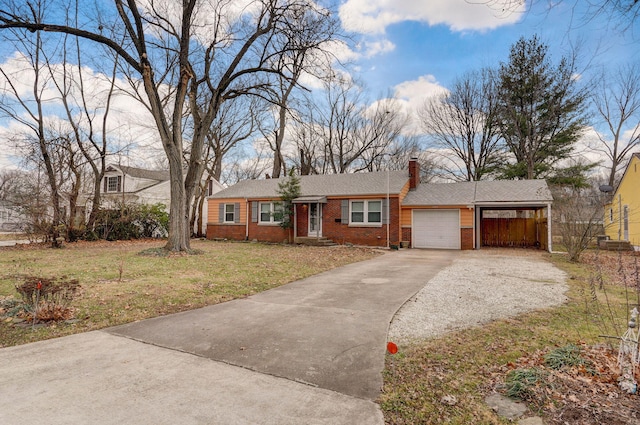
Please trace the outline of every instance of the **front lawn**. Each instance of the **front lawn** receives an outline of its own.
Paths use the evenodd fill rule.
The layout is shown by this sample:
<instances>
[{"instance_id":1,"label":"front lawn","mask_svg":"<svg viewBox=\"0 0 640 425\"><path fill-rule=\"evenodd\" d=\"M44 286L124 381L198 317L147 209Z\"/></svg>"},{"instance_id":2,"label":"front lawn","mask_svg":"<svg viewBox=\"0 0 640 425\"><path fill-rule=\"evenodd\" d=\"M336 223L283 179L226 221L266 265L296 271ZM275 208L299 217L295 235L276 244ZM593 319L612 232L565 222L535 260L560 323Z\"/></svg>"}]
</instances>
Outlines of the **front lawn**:
<instances>
[{"instance_id":1,"label":"front lawn","mask_svg":"<svg viewBox=\"0 0 640 425\"><path fill-rule=\"evenodd\" d=\"M204 241L194 240L191 248L201 251L201 255L174 255L167 257L139 254L143 253L154 254L154 249L163 246L164 241L84 242L66 244L63 249L54 249L41 245L25 246L17 248L0 248L0 348L122 324L143 319L201 307L247 296L340 266L374 257L381 252L372 249L349 247L314 247ZM25 276L78 279L81 286L80 293L73 302L75 320L55 323L33 329L18 317L7 316L8 308L2 309L2 300L19 297L15 287L23 283Z\"/></svg>"}]
</instances>

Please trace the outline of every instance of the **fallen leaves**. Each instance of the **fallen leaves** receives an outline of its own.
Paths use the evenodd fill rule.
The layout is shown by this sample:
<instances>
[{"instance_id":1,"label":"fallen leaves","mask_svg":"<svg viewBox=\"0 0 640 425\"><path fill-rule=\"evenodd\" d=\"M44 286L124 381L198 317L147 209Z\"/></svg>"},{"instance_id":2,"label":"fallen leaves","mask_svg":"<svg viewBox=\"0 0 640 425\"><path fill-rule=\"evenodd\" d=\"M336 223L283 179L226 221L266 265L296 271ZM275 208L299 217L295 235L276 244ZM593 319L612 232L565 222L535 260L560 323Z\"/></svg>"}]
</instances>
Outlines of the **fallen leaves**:
<instances>
[{"instance_id":1,"label":"fallen leaves","mask_svg":"<svg viewBox=\"0 0 640 425\"><path fill-rule=\"evenodd\" d=\"M581 356L585 360L584 364L554 370L545 364L545 356L550 350L538 351L499 368L501 372L491 374L494 379L494 386L500 388L503 384L503 380L508 370L536 368L544 372L546 378L544 382L528 389L528 403L543 414L546 424L553 425L575 424L586 425L613 424L640 424L640 400L637 395L628 395L617 386L620 373L617 363L617 353L607 345L589 346L581 342ZM635 379L640 381L640 374L637 369Z\"/></svg>"}]
</instances>

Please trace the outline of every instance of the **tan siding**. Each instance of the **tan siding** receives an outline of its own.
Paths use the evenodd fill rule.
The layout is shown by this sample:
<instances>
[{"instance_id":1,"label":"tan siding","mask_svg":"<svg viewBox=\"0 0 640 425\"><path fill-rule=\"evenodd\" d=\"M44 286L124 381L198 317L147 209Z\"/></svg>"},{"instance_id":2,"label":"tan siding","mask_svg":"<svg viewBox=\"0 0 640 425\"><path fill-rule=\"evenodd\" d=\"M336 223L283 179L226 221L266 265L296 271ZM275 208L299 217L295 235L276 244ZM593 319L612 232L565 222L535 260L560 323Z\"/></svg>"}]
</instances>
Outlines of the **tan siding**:
<instances>
[{"instance_id":1,"label":"tan siding","mask_svg":"<svg viewBox=\"0 0 640 425\"><path fill-rule=\"evenodd\" d=\"M460 209L460 223L461 227L473 227L474 221L474 210L465 207Z\"/></svg>"},{"instance_id":2,"label":"tan siding","mask_svg":"<svg viewBox=\"0 0 640 425\"><path fill-rule=\"evenodd\" d=\"M247 213L247 203L245 199L241 198L235 199L208 199L208 208L207 223L219 223L219 205L223 203L239 203L240 207L240 223L246 223Z\"/></svg>"},{"instance_id":3,"label":"tan siding","mask_svg":"<svg viewBox=\"0 0 640 425\"><path fill-rule=\"evenodd\" d=\"M410 184L411 183L407 182L401 191L399 195L400 202L402 202L408 193L410 189Z\"/></svg>"},{"instance_id":4,"label":"tan siding","mask_svg":"<svg viewBox=\"0 0 640 425\"><path fill-rule=\"evenodd\" d=\"M402 208L401 213L401 217L400 222L403 227L411 226L412 222L412 209L410 208Z\"/></svg>"}]
</instances>

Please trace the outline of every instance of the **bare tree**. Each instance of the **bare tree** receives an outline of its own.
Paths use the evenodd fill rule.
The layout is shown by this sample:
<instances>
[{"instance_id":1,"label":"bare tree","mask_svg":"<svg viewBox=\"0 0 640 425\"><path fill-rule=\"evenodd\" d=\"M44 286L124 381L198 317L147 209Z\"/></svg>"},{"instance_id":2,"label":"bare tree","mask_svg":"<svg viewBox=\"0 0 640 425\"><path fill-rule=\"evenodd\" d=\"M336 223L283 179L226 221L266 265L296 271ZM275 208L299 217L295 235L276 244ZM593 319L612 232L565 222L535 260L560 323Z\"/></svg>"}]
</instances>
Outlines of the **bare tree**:
<instances>
[{"instance_id":1,"label":"bare tree","mask_svg":"<svg viewBox=\"0 0 640 425\"><path fill-rule=\"evenodd\" d=\"M47 127L44 108L50 75L47 71L46 58L43 57L43 41L40 33L31 34L21 28L11 28L9 40L13 39L15 43L23 49L23 63L29 68L12 72L31 73L32 85L28 94L24 93L19 86L21 79L7 69L0 67L0 71L5 87L0 104L0 113L6 117L21 124L26 130L20 140L25 143L32 159L36 158L44 165L49 184L52 213L48 235L54 247L58 246L59 226L63 219L60 199L59 184L56 178L56 170L53 155L53 146L46 133ZM38 21L43 17L34 13L34 20Z\"/></svg>"},{"instance_id":2,"label":"bare tree","mask_svg":"<svg viewBox=\"0 0 640 425\"><path fill-rule=\"evenodd\" d=\"M578 262L581 255L589 246L597 235L603 234L602 212L607 197L593 186L586 187L579 187L568 185L561 186L551 186L554 200L554 213L557 217L554 221L569 256L569 261Z\"/></svg>"},{"instance_id":3,"label":"bare tree","mask_svg":"<svg viewBox=\"0 0 640 425\"><path fill-rule=\"evenodd\" d=\"M593 91L592 100L599 117L608 130L607 135L598 133L599 145L592 147L606 156L609 161L608 185L614 186L616 181L616 175L620 169L624 168L630 153L640 145L640 63L633 63L620 68L610 75L602 75L597 90Z\"/></svg>"},{"instance_id":4,"label":"bare tree","mask_svg":"<svg viewBox=\"0 0 640 425\"><path fill-rule=\"evenodd\" d=\"M394 99L386 98L370 104L364 99L363 90L352 81L338 79L325 82L324 99L313 98L308 101L305 110L300 117L294 135L301 156L294 160L304 162L304 170L317 174L356 172L371 169L372 163L381 155L387 152L387 148L400 136L403 128L407 125L408 117L402 113Z\"/></svg>"},{"instance_id":5,"label":"bare tree","mask_svg":"<svg viewBox=\"0 0 640 425\"><path fill-rule=\"evenodd\" d=\"M492 172L501 153L499 144L500 136L496 113L496 93L495 78L491 70L485 69L479 72L471 72L456 80L451 91L427 100L422 108L418 112L423 130L427 133L430 146L443 153L444 160L443 167L447 178L465 181L475 181L480 180Z\"/></svg>"},{"instance_id":6,"label":"bare tree","mask_svg":"<svg viewBox=\"0 0 640 425\"><path fill-rule=\"evenodd\" d=\"M201 236L204 206L208 193L209 180L220 182L222 175L225 158L232 149L236 148L239 144L253 136L256 130L260 117L259 109L260 103L258 97L239 97L224 102L206 137L207 141L205 148L205 172L196 190L195 199L192 206L190 221L192 230L196 236Z\"/></svg>"},{"instance_id":7,"label":"bare tree","mask_svg":"<svg viewBox=\"0 0 640 425\"><path fill-rule=\"evenodd\" d=\"M309 1L254 0L243 10L234 1L208 2L184 0L178 9L157 1L114 0L113 9L91 19L123 36L107 37L100 32L88 31L84 25L71 25L67 22L56 22L57 15L52 12L45 23L44 16L35 16L33 1L18 6L12 0L5 0L0 11L0 29L23 28L33 32L50 32L71 34L109 47L128 65L130 72L141 78L148 107L152 114L169 164L171 193L169 236L166 249L174 251L190 250L189 206L205 168L203 157L206 134L224 101L238 96L250 94L259 95L270 88L269 76L278 74L277 65L279 56L293 50L317 48L333 37L336 26L330 12ZM185 148L183 136L185 109L188 102L194 137L190 140L187 172L183 172L183 155ZM306 39L299 34L316 34L310 40L312 44L298 45L290 40Z\"/></svg>"}]
</instances>

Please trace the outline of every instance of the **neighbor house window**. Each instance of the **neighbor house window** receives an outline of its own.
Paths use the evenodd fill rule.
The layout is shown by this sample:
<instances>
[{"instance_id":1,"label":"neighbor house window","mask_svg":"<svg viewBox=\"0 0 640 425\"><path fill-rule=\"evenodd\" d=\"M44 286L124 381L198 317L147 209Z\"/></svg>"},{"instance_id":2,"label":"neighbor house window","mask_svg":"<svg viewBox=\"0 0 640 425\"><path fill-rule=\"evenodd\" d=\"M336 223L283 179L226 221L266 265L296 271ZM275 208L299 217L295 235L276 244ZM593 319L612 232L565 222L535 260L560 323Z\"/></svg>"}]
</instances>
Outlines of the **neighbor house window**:
<instances>
[{"instance_id":1,"label":"neighbor house window","mask_svg":"<svg viewBox=\"0 0 640 425\"><path fill-rule=\"evenodd\" d=\"M260 202L259 219L259 223L279 223L282 221L277 217L274 216L282 213L282 203L278 202Z\"/></svg>"},{"instance_id":2,"label":"neighbor house window","mask_svg":"<svg viewBox=\"0 0 640 425\"><path fill-rule=\"evenodd\" d=\"M613 221L613 210L611 207L609 210L609 217L610 223L613 223L614 219Z\"/></svg>"},{"instance_id":3,"label":"neighbor house window","mask_svg":"<svg viewBox=\"0 0 640 425\"><path fill-rule=\"evenodd\" d=\"M351 201L350 207L350 222L354 224L381 224L382 220L382 202L379 200L363 200L361 201Z\"/></svg>"},{"instance_id":4,"label":"neighbor house window","mask_svg":"<svg viewBox=\"0 0 640 425\"><path fill-rule=\"evenodd\" d=\"M235 222L235 204L225 204L224 211L224 222L226 223L230 223Z\"/></svg>"},{"instance_id":5,"label":"neighbor house window","mask_svg":"<svg viewBox=\"0 0 640 425\"><path fill-rule=\"evenodd\" d=\"M122 177L120 176L114 176L112 177L105 177L105 188L106 192L120 192L121 190L121 185Z\"/></svg>"}]
</instances>

